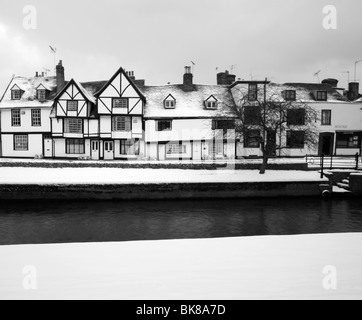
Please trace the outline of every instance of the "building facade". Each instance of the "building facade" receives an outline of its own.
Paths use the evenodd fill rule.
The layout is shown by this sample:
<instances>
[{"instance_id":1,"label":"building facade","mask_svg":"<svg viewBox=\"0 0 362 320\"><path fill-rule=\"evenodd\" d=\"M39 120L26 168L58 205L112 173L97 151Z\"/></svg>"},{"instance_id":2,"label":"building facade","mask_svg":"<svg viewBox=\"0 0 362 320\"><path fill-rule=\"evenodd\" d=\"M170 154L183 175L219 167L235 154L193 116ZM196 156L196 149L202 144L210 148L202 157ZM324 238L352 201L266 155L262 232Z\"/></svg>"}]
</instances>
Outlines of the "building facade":
<instances>
[{"instance_id":1,"label":"building facade","mask_svg":"<svg viewBox=\"0 0 362 320\"><path fill-rule=\"evenodd\" d=\"M319 136L319 145L309 149L304 142L302 127L303 116L298 117L302 123L292 123L286 132L267 133L284 148L275 156L302 157L306 155L354 155L362 151L362 99L359 93L359 83L351 83L347 91L338 88L338 81L331 79L324 80L321 84L289 83L277 84L267 81L237 81L235 76L226 71L217 74L217 85L199 85L194 83L190 67L186 67L181 85L146 86L144 80L136 80L133 72L127 72L121 68L107 81L79 82L73 79L66 81L64 68L60 60L55 77L37 76L31 78L13 77L0 102L0 121L1 157L10 158L86 159L99 160L192 160L197 161L238 159L262 156L259 142L249 136L244 136L236 129L239 120L238 105L247 104L248 111L252 116L258 106L257 101L276 99L297 104L306 104L316 110L314 124ZM261 128L254 127L255 132Z\"/></svg>"}]
</instances>

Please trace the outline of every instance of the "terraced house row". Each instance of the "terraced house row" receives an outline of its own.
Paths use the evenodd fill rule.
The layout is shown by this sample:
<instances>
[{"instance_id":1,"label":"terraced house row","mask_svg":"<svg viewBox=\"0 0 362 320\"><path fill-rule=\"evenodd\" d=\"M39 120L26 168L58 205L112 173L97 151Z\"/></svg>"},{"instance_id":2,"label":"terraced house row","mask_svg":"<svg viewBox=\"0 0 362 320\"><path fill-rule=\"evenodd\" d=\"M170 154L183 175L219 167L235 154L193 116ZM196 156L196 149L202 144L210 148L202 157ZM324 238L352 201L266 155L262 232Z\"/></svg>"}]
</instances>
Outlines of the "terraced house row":
<instances>
[{"instance_id":1,"label":"terraced house row","mask_svg":"<svg viewBox=\"0 0 362 320\"><path fill-rule=\"evenodd\" d=\"M262 95L272 95L290 101L301 101L308 104L317 110L319 117L315 120L320 134L319 146L312 150L307 149L303 139L303 133L294 131L292 126L285 136L275 135L288 148L280 155L294 157L308 154L345 155L353 155L362 151L362 102L358 83L350 83L348 90L338 89L338 80L328 79L319 84L292 83L277 84L266 81L237 81L235 76L226 71L217 75L217 85L194 85L192 70L186 66L182 84L175 85L155 86L146 86L144 80L136 80L133 72L127 72L121 68L107 81L79 83L75 80L66 81L64 67L61 60L56 68L56 76L48 77L37 73L35 77L13 77L1 100L0 107L1 124L0 133L0 156L6 158L42 158L110 160L191 160L230 159L262 156L259 142L252 138L244 137L235 130L236 113L235 109L241 98L241 94L246 92L249 98L250 106Z\"/></svg>"}]
</instances>

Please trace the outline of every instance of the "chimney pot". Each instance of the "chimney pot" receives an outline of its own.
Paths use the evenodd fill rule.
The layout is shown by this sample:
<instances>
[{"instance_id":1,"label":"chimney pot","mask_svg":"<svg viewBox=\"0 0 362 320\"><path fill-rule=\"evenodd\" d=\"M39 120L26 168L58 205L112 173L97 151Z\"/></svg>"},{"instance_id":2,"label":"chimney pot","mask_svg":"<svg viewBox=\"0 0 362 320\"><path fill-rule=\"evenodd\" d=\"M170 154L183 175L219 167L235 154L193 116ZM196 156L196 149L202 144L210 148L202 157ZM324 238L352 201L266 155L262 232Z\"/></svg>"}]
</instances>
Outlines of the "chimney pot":
<instances>
[{"instance_id":1,"label":"chimney pot","mask_svg":"<svg viewBox=\"0 0 362 320\"><path fill-rule=\"evenodd\" d=\"M37 71L35 77L39 77L39 73Z\"/></svg>"}]
</instances>

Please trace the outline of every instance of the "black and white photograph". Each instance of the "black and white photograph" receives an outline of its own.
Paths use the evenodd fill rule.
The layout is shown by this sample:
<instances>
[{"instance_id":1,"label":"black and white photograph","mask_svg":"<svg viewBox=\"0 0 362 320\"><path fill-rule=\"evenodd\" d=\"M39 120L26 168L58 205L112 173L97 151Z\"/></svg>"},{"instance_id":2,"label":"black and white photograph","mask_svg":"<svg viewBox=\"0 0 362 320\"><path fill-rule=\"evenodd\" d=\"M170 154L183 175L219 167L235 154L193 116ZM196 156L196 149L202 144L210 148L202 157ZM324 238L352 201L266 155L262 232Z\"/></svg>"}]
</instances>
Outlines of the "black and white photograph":
<instances>
[{"instance_id":1,"label":"black and white photograph","mask_svg":"<svg viewBox=\"0 0 362 320\"><path fill-rule=\"evenodd\" d=\"M362 2L358 0L253 0L106 0L102 1L70 0L2 0L0 4L0 300L125 300L124 311L133 319L144 317L154 319L205 316L216 318L237 317L232 302L246 300L362 300L362 52Z\"/></svg>"}]
</instances>

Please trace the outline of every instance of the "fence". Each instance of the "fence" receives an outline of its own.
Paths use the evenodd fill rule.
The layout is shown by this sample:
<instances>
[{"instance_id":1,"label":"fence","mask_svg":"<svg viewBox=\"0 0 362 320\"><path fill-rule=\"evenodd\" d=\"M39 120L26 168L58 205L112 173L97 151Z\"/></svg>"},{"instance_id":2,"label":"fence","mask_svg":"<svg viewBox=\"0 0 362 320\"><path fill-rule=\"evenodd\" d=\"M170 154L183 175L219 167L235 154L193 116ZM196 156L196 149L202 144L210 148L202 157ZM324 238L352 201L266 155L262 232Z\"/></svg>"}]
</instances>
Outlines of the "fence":
<instances>
[{"instance_id":1,"label":"fence","mask_svg":"<svg viewBox=\"0 0 362 320\"><path fill-rule=\"evenodd\" d=\"M319 156L307 155L306 160L310 168L321 169L321 177L325 176L324 175L324 171L326 170L341 169L345 169L358 170L362 169L362 158L358 153L353 156L323 156L325 155Z\"/></svg>"}]
</instances>

